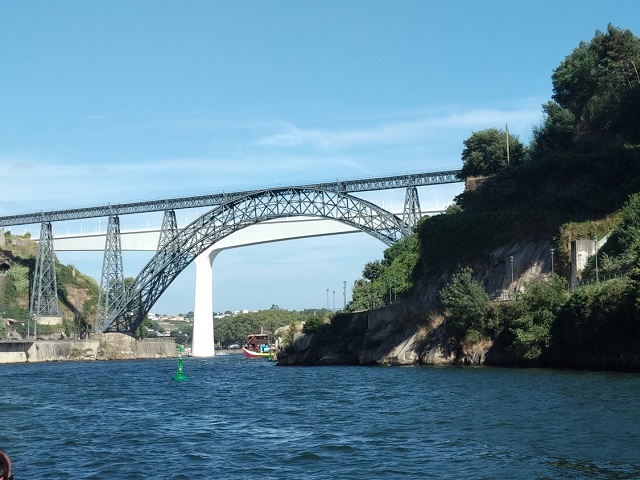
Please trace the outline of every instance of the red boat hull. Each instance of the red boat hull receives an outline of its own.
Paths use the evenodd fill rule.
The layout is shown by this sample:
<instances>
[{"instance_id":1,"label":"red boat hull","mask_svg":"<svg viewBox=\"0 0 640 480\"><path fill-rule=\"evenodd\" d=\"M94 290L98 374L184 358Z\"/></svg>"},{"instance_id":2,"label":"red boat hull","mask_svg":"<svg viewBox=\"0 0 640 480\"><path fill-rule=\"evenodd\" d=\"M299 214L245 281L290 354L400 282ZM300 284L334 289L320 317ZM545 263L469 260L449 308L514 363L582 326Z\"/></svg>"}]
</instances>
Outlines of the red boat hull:
<instances>
[{"instance_id":1,"label":"red boat hull","mask_svg":"<svg viewBox=\"0 0 640 480\"><path fill-rule=\"evenodd\" d=\"M260 358L270 358L273 354L269 352L257 352L248 350L244 347L242 347L242 351L245 356L245 357L253 359Z\"/></svg>"}]
</instances>

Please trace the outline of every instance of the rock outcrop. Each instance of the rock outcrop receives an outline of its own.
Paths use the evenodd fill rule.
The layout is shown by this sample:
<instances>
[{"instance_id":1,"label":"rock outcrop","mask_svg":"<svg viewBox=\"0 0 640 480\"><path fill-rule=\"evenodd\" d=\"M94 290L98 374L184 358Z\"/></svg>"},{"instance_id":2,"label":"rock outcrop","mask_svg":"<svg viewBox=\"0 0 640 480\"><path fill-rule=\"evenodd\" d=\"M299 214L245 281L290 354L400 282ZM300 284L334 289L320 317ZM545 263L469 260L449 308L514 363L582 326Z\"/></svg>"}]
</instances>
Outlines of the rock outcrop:
<instances>
[{"instance_id":1,"label":"rock outcrop","mask_svg":"<svg viewBox=\"0 0 640 480\"><path fill-rule=\"evenodd\" d=\"M514 360L501 346L500 342L483 341L473 345L460 345L445 334L444 319L437 309L437 293L448 279L448 275L443 274L438 278L422 284L420 298L391 305L381 309L355 313L349 317L347 326L340 329L340 335L331 337L330 341L314 338L314 334L307 335L297 332L287 349L278 355L278 365L433 365L437 366L457 364L474 365L497 364L511 364ZM487 264L476 266L475 272L493 298L502 299L507 298L527 281L550 271L550 241L539 241L508 246L494 250L489 254ZM511 275L513 265L513 282Z\"/></svg>"}]
</instances>

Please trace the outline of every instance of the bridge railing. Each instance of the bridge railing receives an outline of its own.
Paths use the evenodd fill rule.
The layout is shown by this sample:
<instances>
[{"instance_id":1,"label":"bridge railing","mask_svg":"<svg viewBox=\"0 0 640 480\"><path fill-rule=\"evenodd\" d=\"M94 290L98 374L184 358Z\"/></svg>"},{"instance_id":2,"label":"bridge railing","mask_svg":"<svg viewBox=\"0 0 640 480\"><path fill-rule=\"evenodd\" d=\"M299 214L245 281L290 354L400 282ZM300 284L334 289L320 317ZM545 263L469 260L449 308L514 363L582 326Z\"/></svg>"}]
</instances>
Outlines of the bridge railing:
<instances>
[{"instance_id":1,"label":"bridge railing","mask_svg":"<svg viewBox=\"0 0 640 480\"><path fill-rule=\"evenodd\" d=\"M255 190L216 193L214 194L108 205L71 209L22 214L0 217L0 227L82 219L118 215L132 214L215 206L224 204L259 191ZM446 170L370 178L355 179L304 185L294 188L308 188L319 189L343 193L349 193L453 183L461 182L460 170Z\"/></svg>"}]
</instances>

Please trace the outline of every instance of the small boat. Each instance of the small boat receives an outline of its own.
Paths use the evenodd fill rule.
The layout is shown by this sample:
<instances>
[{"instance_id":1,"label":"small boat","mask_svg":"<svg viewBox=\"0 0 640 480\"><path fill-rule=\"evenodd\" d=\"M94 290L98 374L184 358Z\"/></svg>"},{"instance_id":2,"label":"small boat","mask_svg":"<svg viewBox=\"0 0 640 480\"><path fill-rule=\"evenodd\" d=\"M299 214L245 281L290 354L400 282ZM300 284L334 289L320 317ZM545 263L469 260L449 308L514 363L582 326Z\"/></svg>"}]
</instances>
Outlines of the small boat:
<instances>
[{"instance_id":1,"label":"small boat","mask_svg":"<svg viewBox=\"0 0 640 480\"><path fill-rule=\"evenodd\" d=\"M241 349L246 358L264 358L271 359L275 352L273 347L268 342L267 334L252 334L248 336L247 341Z\"/></svg>"}]
</instances>

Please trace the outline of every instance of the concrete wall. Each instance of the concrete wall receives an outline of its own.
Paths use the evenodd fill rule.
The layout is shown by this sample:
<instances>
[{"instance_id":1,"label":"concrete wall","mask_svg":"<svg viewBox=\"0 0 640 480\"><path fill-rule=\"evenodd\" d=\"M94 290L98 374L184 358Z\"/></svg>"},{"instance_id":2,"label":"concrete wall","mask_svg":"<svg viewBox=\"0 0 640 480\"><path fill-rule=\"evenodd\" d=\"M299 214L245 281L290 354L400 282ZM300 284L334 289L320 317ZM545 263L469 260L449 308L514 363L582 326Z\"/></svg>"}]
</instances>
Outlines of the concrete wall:
<instances>
[{"instance_id":1,"label":"concrete wall","mask_svg":"<svg viewBox=\"0 0 640 480\"><path fill-rule=\"evenodd\" d=\"M0 341L0 364L79 360L141 359L146 358L170 358L176 356L176 347L173 339L154 339L136 340L128 335L113 333L98 335L88 340L44 340Z\"/></svg>"},{"instance_id":2,"label":"concrete wall","mask_svg":"<svg viewBox=\"0 0 640 480\"><path fill-rule=\"evenodd\" d=\"M160 339L150 339L138 340L128 335L120 333L105 333L99 335L100 343L98 358L107 360L114 359L164 358L173 357L177 355L175 342L171 339L164 338Z\"/></svg>"},{"instance_id":3,"label":"concrete wall","mask_svg":"<svg viewBox=\"0 0 640 480\"><path fill-rule=\"evenodd\" d=\"M575 240L571 242L571 272L570 285L573 287L577 285L582 279L582 273L585 268L590 257L597 253L606 243L610 235L607 235L596 242L595 240L587 239Z\"/></svg>"},{"instance_id":4,"label":"concrete wall","mask_svg":"<svg viewBox=\"0 0 640 480\"><path fill-rule=\"evenodd\" d=\"M27 341L18 341L0 342L0 363L19 363L52 361L75 360L95 360L97 355L99 344L99 340L49 340Z\"/></svg>"},{"instance_id":5,"label":"concrete wall","mask_svg":"<svg viewBox=\"0 0 640 480\"><path fill-rule=\"evenodd\" d=\"M40 315L42 316L38 316L38 324L45 325L61 325L63 324L63 320L61 316L48 316Z\"/></svg>"}]
</instances>

